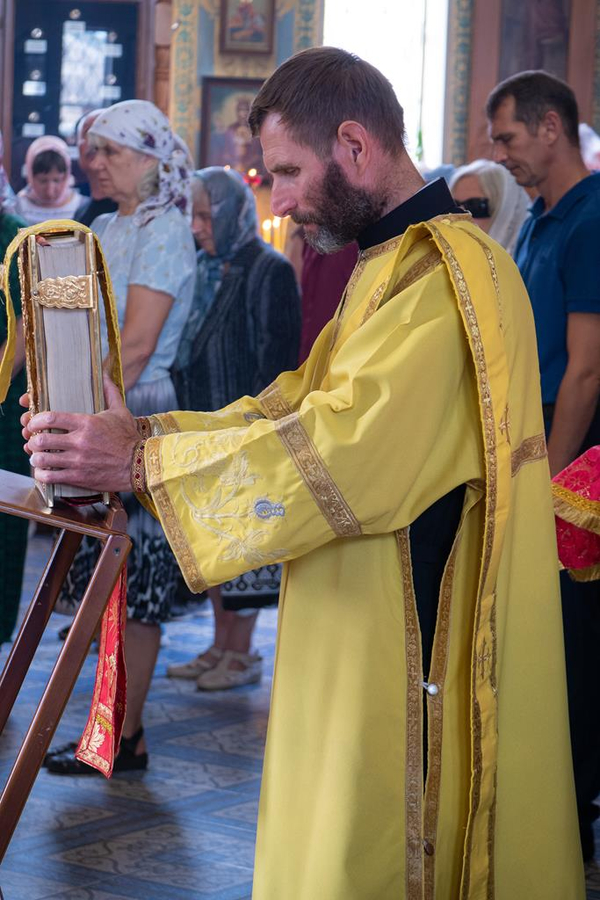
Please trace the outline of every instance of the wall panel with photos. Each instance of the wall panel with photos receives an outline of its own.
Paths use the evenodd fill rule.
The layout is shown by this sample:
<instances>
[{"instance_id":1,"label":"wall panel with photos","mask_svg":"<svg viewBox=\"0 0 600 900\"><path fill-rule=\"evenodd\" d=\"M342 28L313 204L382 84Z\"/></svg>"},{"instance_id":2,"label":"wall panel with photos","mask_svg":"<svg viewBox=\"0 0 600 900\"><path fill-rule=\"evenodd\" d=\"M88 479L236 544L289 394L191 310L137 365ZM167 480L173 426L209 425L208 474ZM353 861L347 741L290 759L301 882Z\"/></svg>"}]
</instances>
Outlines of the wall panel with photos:
<instances>
[{"instance_id":1,"label":"wall panel with photos","mask_svg":"<svg viewBox=\"0 0 600 900\"><path fill-rule=\"evenodd\" d=\"M0 118L5 148L5 164L12 177L13 187L18 190L24 183L21 172L26 150L33 139L48 134L60 134L74 148L74 128L80 117L91 109L134 97L151 99L153 95L155 0L20 0L0 0L0 87L3 99Z\"/></svg>"}]
</instances>

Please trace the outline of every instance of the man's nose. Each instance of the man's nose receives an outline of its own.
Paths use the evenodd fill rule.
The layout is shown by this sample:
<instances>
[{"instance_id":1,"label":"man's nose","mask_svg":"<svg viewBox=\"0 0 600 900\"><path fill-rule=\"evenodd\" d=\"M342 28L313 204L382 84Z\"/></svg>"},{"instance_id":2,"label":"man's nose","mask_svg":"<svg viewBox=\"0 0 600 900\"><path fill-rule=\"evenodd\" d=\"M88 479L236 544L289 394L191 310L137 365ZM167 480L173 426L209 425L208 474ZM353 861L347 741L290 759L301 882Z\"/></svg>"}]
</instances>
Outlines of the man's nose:
<instances>
[{"instance_id":1,"label":"man's nose","mask_svg":"<svg viewBox=\"0 0 600 900\"><path fill-rule=\"evenodd\" d=\"M493 161L499 164L504 164L508 157L508 155L504 146L504 145L498 142L493 144L492 155Z\"/></svg>"},{"instance_id":2,"label":"man's nose","mask_svg":"<svg viewBox=\"0 0 600 900\"><path fill-rule=\"evenodd\" d=\"M271 208L273 215L282 218L291 214L297 206L297 203L288 190L273 185L271 196Z\"/></svg>"}]
</instances>

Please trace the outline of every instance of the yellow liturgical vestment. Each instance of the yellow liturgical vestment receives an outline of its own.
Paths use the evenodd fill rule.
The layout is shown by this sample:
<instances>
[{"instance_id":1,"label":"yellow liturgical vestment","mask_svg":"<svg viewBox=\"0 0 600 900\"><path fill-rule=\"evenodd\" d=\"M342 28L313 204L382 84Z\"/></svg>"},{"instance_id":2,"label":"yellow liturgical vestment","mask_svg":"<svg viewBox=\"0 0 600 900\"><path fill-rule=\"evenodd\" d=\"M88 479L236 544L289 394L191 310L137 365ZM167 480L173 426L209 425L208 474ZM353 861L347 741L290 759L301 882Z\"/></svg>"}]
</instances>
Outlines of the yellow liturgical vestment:
<instances>
[{"instance_id":1,"label":"yellow liturgical vestment","mask_svg":"<svg viewBox=\"0 0 600 900\"><path fill-rule=\"evenodd\" d=\"M254 900L582 900L584 891L569 742L555 532L542 417L534 328L529 302L516 267L505 252L463 215L448 215L409 227L401 236L362 252L335 319L324 328L303 368L282 375L257 398L246 397L216 413L177 412L154 417L144 456L148 492L190 588L196 592L266 563L286 561L282 579L276 661L259 816ZM422 513L460 484L466 487L460 526L442 576L431 670L422 672L420 632L411 569L410 526Z\"/></svg>"}]
</instances>

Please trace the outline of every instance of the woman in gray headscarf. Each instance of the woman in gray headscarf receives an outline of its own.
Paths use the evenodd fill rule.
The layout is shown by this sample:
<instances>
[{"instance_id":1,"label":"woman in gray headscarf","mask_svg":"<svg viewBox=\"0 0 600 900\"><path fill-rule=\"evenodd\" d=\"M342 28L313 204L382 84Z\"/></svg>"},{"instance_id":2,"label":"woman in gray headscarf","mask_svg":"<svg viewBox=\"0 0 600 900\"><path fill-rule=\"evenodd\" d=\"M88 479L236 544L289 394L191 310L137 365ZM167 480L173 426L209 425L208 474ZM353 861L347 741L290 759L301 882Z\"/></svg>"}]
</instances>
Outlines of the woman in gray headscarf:
<instances>
[{"instance_id":1,"label":"woman in gray headscarf","mask_svg":"<svg viewBox=\"0 0 600 900\"><path fill-rule=\"evenodd\" d=\"M522 224L527 216L531 201L524 189L520 187L506 168L488 159L479 159L454 171L449 181L449 186L456 203L464 208L472 214L476 223L512 255Z\"/></svg>"},{"instance_id":2,"label":"woman in gray headscarf","mask_svg":"<svg viewBox=\"0 0 600 900\"><path fill-rule=\"evenodd\" d=\"M180 408L207 411L217 410L246 394L255 396L284 370L296 367L301 327L300 304L294 272L288 260L263 242L257 235L257 216L254 195L237 172L213 166L195 173L192 189L193 203L192 229L200 247L194 299L191 315L177 355L173 373ZM220 587L209 589L215 613L215 637L211 647L186 664L168 666L169 676L194 679L201 690L226 689L260 680L263 662L258 654L250 653L250 642L258 608L276 602L279 591L280 565L268 565L247 573Z\"/></svg>"}]
</instances>

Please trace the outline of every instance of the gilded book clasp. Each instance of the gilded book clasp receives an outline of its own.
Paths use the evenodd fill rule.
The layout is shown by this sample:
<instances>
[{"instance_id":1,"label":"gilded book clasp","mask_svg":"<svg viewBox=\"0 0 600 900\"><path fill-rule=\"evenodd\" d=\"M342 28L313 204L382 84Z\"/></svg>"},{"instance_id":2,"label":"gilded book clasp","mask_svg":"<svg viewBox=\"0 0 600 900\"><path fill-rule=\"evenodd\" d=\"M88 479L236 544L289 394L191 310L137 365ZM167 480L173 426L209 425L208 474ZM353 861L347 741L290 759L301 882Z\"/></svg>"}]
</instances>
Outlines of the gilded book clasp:
<instances>
[{"instance_id":1,"label":"gilded book clasp","mask_svg":"<svg viewBox=\"0 0 600 900\"><path fill-rule=\"evenodd\" d=\"M33 294L40 305L50 308L77 309L95 309L94 275L72 276L46 278L37 282L36 289Z\"/></svg>"}]
</instances>

